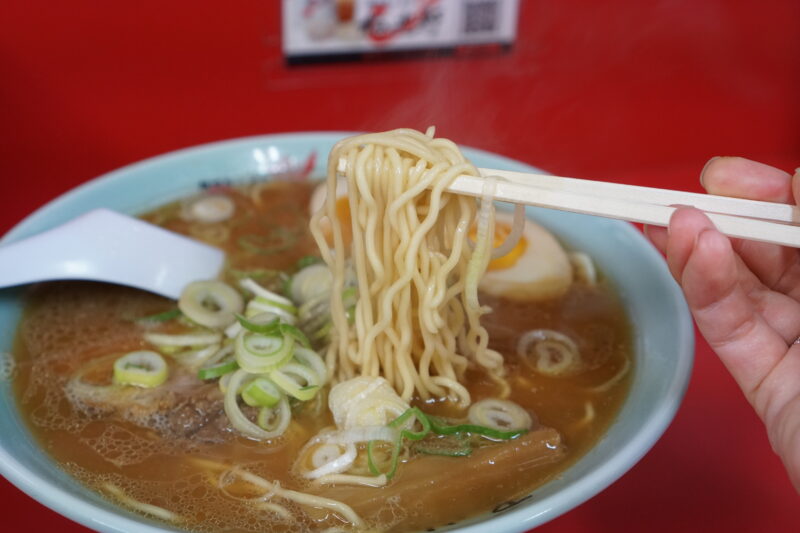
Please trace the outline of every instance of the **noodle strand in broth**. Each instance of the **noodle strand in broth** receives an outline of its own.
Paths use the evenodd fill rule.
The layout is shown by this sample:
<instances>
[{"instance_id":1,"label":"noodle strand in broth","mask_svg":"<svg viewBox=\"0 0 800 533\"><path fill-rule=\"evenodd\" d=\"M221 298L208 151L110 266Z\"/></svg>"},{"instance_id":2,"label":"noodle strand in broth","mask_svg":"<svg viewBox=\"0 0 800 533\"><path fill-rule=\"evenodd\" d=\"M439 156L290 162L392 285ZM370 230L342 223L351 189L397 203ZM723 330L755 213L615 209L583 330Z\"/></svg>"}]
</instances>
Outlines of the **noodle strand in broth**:
<instances>
[{"instance_id":1,"label":"noodle strand in broth","mask_svg":"<svg viewBox=\"0 0 800 533\"><path fill-rule=\"evenodd\" d=\"M477 169L466 159L452 141L434 138L432 128L425 134L408 128L347 138L333 147L328 164L326 205L314 214L309 227L333 275L331 307L333 330L326 357L331 374L341 381L358 376L385 377L406 402L417 394L420 398L448 397L463 407L470 405L470 393L460 384L469 365L476 364L496 380L503 380L503 357L488 347L488 333L479 320L489 309L478 304L477 285L491 256L494 210L491 200L482 200L479 211L474 199L443 191L460 174L479 176ZM344 238L346 221L336 214L336 189L340 169L347 181L352 237L349 250ZM350 322L340 295L344 292L349 268L354 271L360 295ZM477 217L477 238L474 250L467 244L469 231ZM332 244L323 229L323 220L331 230Z\"/></svg>"}]
</instances>

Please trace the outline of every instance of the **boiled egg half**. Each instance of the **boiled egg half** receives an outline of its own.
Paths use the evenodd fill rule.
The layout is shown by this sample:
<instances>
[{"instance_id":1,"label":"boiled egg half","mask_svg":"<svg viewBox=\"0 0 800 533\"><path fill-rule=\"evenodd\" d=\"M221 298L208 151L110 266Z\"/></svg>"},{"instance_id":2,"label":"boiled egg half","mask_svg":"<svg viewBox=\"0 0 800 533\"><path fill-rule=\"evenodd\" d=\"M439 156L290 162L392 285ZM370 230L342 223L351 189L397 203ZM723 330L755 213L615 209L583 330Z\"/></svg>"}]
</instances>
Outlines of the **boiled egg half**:
<instances>
[{"instance_id":1,"label":"boiled egg half","mask_svg":"<svg viewBox=\"0 0 800 533\"><path fill-rule=\"evenodd\" d=\"M339 220L342 231L345 246L348 246L352 240L351 217L350 207L347 192L347 181L343 178L338 178L335 192L336 196L336 216ZM309 211L311 216L321 209L325 209L327 194L327 182L323 181L314 190L311 196L309 204ZM326 216L320 222L320 227L328 243L332 246L333 242L331 223Z\"/></svg>"},{"instance_id":2,"label":"boiled egg half","mask_svg":"<svg viewBox=\"0 0 800 533\"><path fill-rule=\"evenodd\" d=\"M481 292L517 301L534 301L558 297L568 290L573 280L573 269L567 253L551 233L540 225L526 218L524 231L518 243L507 255L491 260L479 285ZM495 228L494 247L499 247L511 231L513 224L513 214L497 210L495 218Z\"/></svg>"}]
</instances>

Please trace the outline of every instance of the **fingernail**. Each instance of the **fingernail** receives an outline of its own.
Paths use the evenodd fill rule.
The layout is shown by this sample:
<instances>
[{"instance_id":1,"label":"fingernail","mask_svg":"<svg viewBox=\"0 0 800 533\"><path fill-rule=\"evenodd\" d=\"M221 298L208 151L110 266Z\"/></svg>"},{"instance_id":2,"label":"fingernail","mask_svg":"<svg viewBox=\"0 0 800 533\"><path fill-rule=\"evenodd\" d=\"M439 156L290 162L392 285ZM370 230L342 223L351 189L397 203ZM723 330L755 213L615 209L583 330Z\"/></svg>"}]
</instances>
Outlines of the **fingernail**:
<instances>
[{"instance_id":1,"label":"fingernail","mask_svg":"<svg viewBox=\"0 0 800 533\"><path fill-rule=\"evenodd\" d=\"M704 177L704 175L706 171L711 164L711 163L720 158L720 156L715 156L708 160L701 171L700 176L700 183L703 188L705 188Z\"/></svg>"}]
</instances>

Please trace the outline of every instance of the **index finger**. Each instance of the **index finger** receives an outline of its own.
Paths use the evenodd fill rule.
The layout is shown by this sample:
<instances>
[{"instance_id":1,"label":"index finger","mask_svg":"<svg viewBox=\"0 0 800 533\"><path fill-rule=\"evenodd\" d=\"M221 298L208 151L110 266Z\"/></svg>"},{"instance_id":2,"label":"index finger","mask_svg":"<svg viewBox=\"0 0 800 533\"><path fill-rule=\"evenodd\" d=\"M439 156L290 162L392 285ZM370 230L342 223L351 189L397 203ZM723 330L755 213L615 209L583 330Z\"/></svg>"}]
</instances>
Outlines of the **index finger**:
<instances>
[{"instance_id":1,"label":"index finger","mask_svg":"<svg viewBox=\"0 0 800 533\"><path fill-rule=\"evenodd\" d=\"M764 164L738 157L719 157L709 160L701 174L701 182L709 193L718 195L781 203L794 203L793 188L800 193L800 178L794 178L786 172ZM797 250L759 242L736 239L733 243L734 248L751 270L766 286L800 299L800 257Z\"/></svg>"},{"instance_id":2,"label":"index finger","mask_svg":"<svg viewBox=\"0 0 800 533\"><path fill-rule=\"evenodd\" d=\"M701 183L708 193L717 195L756 200L781 203L796 203L792 188L792 176L786 172L768 165L740 157L715 157L708 161L701 174Z\"/></svg>"}]
</instances>

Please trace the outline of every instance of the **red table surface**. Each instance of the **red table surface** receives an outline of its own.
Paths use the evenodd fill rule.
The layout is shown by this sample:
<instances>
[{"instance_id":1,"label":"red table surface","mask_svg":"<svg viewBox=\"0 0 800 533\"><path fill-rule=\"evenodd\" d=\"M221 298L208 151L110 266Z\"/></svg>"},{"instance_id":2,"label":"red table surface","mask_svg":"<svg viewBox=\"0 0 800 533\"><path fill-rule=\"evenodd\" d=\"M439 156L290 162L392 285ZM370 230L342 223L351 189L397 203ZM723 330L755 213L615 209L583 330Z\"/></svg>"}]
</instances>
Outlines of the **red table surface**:
<instances>
[{"instance_id":1,"label":"red table surface","mask_svg":"<svg viewBox=\"0 0 800 533\"><path fill-rule=\"evenodd\" d=\"M0 7L0 179L3 185L0 234L53 197L99 174L140 159L195 144L247 135L306 130L375 130L436 125L439 134L463 143L503 154L563 175L699 191L698 172L713 155L741 155L793 170L800 161L800 2L788 1L522 1L518 43L508 54L286 67L281 59L279 2L273 0L93 2L5 1ZM764 429L707 343L698 338L695 368L685 401L665 435L631 471L598 496L542 527L540 531L580 532L587 531L800 531L798 496L769 445ZM5 531L86 531L82 527L46 509L2 479L0 486Z\"/></svg>"}]
</instances>

